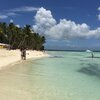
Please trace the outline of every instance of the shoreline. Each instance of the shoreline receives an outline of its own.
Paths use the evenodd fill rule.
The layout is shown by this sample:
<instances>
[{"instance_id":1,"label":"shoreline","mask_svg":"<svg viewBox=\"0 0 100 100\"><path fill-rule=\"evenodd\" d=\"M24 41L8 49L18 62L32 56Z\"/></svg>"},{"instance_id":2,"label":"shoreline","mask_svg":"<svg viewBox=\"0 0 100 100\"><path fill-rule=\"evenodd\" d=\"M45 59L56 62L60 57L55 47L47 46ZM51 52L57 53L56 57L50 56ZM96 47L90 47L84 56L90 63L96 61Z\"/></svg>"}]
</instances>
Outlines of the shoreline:
<instances>
[{"instance_id":1,"label":"shoreline","mask_svg":"<svg viewBox=\"0 0 100 100\"><path fill-rule=\"evenodd\" d=\"M3 70L1 69L8 67L6 66L10 66L14 64L23 62L24 61L22 60L21 59L21 54L20 50L12 50L0 49L0 70ZM27 50L26 53L26 60L24 60L25 61L26 61L33 58L35 59L44 57L48 57L49 55L48 54L41 51L37 51L33 50L35 51L31 50Z\"/></svg>"}]
</instances>

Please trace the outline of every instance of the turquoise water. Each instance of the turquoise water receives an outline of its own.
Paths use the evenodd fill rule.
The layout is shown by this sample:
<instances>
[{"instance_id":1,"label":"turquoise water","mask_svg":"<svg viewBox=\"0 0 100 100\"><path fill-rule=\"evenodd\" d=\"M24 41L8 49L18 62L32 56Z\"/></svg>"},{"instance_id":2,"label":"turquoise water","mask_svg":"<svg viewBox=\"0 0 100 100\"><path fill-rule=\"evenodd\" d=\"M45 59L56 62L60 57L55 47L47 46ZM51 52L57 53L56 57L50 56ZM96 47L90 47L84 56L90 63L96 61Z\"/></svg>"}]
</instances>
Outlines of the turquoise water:
<instances>
[{"instance_id":1,"label":"turquoise water","mask_svg":"<svg viewBox=\"0 0 100 100\"><path fill-rule=\"evenodd\" d=\"M47 52L52 55L51 56L51 57L44 58L35 60L34 59L26 61L22 63L17 64L6 68L1 71L0 72L0 100L100 100L100 54L99 52L93 54L99 58L90 58L90 53L80 52L54 52Z\"/></svg>"}]
</instances>

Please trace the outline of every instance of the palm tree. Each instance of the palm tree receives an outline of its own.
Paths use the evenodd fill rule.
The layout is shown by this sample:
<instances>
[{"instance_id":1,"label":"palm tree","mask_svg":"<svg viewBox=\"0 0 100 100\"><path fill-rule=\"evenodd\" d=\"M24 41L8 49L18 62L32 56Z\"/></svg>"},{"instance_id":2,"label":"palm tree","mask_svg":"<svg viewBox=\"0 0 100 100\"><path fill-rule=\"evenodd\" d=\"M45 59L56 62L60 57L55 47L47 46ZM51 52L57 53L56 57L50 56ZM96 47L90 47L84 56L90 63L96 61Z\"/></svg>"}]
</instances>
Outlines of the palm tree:
<instances>
[{"instance_id":1,"label":"palm tree","mask_svg":"<svg viewBox=\"0 0 100 100\"><path fill-rule=\"evenodd\" d=\"M12 23L10 23L7 28L7 33L9 41L10 46L12 42L13 32L14 24Z\"/></svg>"},{"instance_id":2,"label":"palm tree","mask_svg":"<svg viewBox=\"0 0 100 100\"><path fill-rule=\"evenodd\" d=\"M31 49L40 50L44 49L43 43L44 44L45 42L45 37L40 35L38 34L40 33L37 33L33 32L30 25L26 25L24 28L20 28L16 27L17 26L13 23L8 24L8 25L5 23L0 23L0 42L3 43L7 43L12 47L10 48L15 49L19 48L19 49L23 47L24 48Z\"/></svg>"},{"instance_id":3,"label":"palm tree","mask_svg":"<svg viewBox=\"0 0 100 100\"><path fill-rule=\"evenodd\" d=\"M0 42L7 43L7 37L6 30L7 26L6 23L0 23Z\"/></svg>"}]
</instances>

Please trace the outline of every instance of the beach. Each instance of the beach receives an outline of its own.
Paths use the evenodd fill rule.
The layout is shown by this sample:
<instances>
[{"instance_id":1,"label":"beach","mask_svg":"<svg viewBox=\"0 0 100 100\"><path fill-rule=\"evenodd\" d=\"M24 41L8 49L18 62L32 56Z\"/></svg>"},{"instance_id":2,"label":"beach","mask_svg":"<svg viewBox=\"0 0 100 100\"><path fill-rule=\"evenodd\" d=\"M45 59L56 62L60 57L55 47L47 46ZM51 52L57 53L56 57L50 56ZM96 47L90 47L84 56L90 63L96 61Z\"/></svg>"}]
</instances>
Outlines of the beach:
<instances>
[{"instance_id":1,"label":"beach","mask_svg":"<svg viewBox=\"0 0 100 100\"><path fill-rule=\"evenodd\" d=\"M98 58L89 58L90 54L85 52L80 52L62 51L49 51L46 53L50 54L51 57L46 57L39 59L34 60L33 58L26 61L22 61L21 63L17 63L11 66L6 67L0 71L0 100L99 100L100 98L100 59ZM100 58L100 52L94 52L95 56L97 56L97 54Z\"/></svg>"},{"instance_id":2,"label":"beach","mask_svg":"<svg viewBox=\"0 0 100 100\"><path fill-rule=\"evenodd\" d=\"M17 62L21 62L22 61L21 58L21 54L20 50L12 50L0 49L0 69L4 68L5 66L9 66L7 65L13 64ZM27 50L26 53L26 59L37 58L35 59L48 56L49 55L41 51L37 51L33 50L35 51L31 50Z\"/></svg>"}]
</instances>

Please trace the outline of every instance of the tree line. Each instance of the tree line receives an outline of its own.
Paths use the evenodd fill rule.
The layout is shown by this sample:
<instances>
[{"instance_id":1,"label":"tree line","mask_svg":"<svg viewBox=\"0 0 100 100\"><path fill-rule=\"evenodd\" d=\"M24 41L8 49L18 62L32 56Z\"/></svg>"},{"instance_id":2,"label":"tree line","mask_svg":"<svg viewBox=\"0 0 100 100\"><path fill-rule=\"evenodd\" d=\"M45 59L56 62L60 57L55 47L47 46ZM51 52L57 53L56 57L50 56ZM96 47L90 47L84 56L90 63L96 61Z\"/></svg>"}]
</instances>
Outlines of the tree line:
<instances>
[{"instance_id":1,"label":"tree line","mask_svg":"<svg viewBox=\"0 0 100 100\"><path fill-rule=\"evenodd\" d=\"M32 30L30 25L27 25L22 28L17 26L13 23L10 23L8 24L4 22L0 22L0 43L10 44L8 45L10 45L10 49L20 49L22 48L36 50L44 50L44 46L43 45L45 42L45 37L40 35L37 33L36 33L33 31Z\"/></svg>"}]
</instances>

